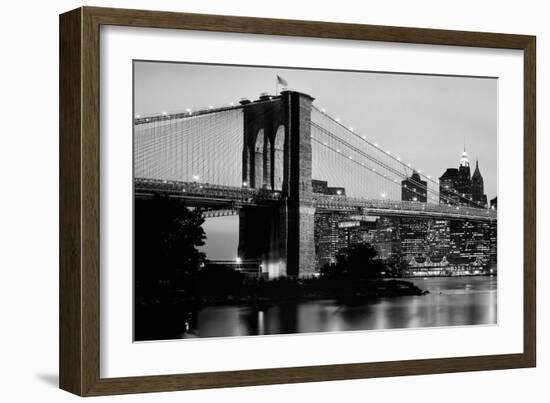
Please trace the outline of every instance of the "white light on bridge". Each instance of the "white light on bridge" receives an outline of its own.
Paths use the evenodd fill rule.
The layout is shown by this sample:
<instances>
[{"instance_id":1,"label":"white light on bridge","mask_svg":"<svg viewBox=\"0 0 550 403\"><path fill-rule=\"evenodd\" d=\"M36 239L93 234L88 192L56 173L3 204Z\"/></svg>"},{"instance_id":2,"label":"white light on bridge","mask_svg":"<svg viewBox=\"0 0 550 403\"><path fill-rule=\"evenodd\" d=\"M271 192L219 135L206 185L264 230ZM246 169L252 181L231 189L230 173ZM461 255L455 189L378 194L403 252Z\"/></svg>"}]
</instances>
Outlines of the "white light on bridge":
<instances>
[{"instance_id":1,"label":"white light on bridge","mask_svg":"<svg viewBox=\"0 0 550 403\"><path fill-rule=\"evenodd\" d=\"M348 157L351 161L353 159L351 155Z\"/></svg>"},{"instance_id":2,"label":"white light on bridge","mask_svg":"<svg viewBox=\"0 0 550 403\"><path fill-rule=\"evenodd\" d=\"M388 150L385 152L389 155L391 155L391 154L390 150Z\"/></svg>"},{"instance_id":3,"label":"white light on bridge","mask_svg":"<svg viewBox=\"0 0 550 403\"><path fill-rule=\"evenodd\" d=\"M213 109L214 108L213 105L209 105L209 109Z\"/></svg>"},{"instance_id":4,"label":"white light on bridge","mask_svg":"<svg viewBox=\"0 0 550 403\"><path fill-rule=\"evenodd\" d=\"M234 102L230 102L230 106L234 106L236 104Z\"/></svg>"},{"instance_id":5,"label":"white light on bridge","mask_svg":"<svg viewBox=\"0 0 550 403\"><path fill-rule=\"evenodd\" d=\"M327 142L323 142L323 145L326 146L329 144Z\"/></svg>"},{"instance_id":6,"label":"white light on bridge","mask_svg":"<svg viewBox=\"0 0 550 403\"><path fill-rule=\"evenodd\" d=\"M337 190L336 194L337 192L337 195L341 195L342 194L341 190Z\"/></svg>"},{"instance_id":7,"label":"white light on bridge","mask_svg":"<svg viewBox=\"0 0 550 403\"><path fill-rule=\"evenodd\" d=\"M193 175L193 178L196 182L199 178L199 176L197 175Z\"/></svg>"},{"instance_id":8,"label":"white light on bridge","mask_svg":"<svg viewBox=\"0 0 550 403\"><path fill-rule=\"evenodd\" d=\"M136 118L140 118L142 116L138 114L137 113Z\"/></svg>"},{"instance_id":9,"label":"white light on bridge","mask_svg":"<svg viewBox=\"0 0 550 403\"><path fill-rule=\"evenodd\" d=\"M245 180L243 183L244 188L245 187L247 186L247 182Z\"/></svg>"},{"instance_id":10,"label":"white light on bridge","mask_svg":"<svg viewBox=\"0 0 550 403\"><path fill-rule=\"evenodd\" d=\"M387 194L384 192L380 194L382 195L381 196L382 198L386 198Z\"/></svg>"},{"instance_id":11,"label":"white light on bridge","mask_svg":"<svg viewBox=\"0 0 550 403\"><path fill-rule=\"evenodd\" d=\"M427 177L429 178L427 179L431 179L431 176L429 174Z\"/></svg>"},{"instance_id":12,"label":"white light on bridge","mask_svg":"<svg viewBox=\"0 0 550 403\"><path fill-rule=\"evenodd\" d=\"M340 149L335 150L339 153L341 152Z\"/></svg>"},{"instance_id":13,"label":"white light on bridge","mask_svg":"<svg viewBox=\"0 0 550 403\"><path fill-rule=\"evenodd\" d=\"M324 108L322 108L321 111L322 113L326 113L326 109Z\"/></svg>"},{"instance_id":14,"label":"white light on bridge","mask_svg":"<svg viewBox=\"0 0 550 403\"><path fill-rule=\"evenodd\" d=\"M378 144L376 143L373 144L375 145L373 146L378 147Z\"/></svg>"},{"instance_id":15,"label":"white light on bridge","mask_svg":"<svg viewBox=\"0 0 550 403\"><path fill-rule=\"evenodd\" d=\"M397 160L400 161L401 161L401 159L398 155Z\"/></svg>"},{"instance_id":16,"label":"white light on bridge","mask_svg":"<svg viewBox=\"0 0 550 403\"><path fill-rule=\"evenodd\" d=\"M353 127L349 127L349 130L353 132L354 130L354 128Z\"/></svg>"},{"instance_id":17,"label":"white light on bridge","mask_svg":"<svg viewBox=\"0 0 550 403\"><path fill-rule=\"evenodd\" d=\"M340 118L336 118L336 120L335 118L336 122L340 122Z\"/></svg>"},{"instance_id":18,"label":"white light on bridge","mask_svg":"<svg viewBox=\"0 0 550 403\"><path fill-rule=\"evenodd\" d=\"M365 140L366 140L366 136L362 136L362 139Z\"/></svg>"},{"instance_id":19,"label":"white light on bridge","mask_svg":"<svg viewBox=\"0 0 550 403\"><path fill-rule=\"evenodd\" d=\"M242 261L243 260L239 257L235 257L237 258L235 260L237 264L240 264Z\"/></svg>"},{"instance_id":20,"label":"white light on bridge","mask_svg":"<svg viewBox=\"0 0 550 403\"><path fill-rule=\"evenodd\" d=\"M164 111L163 110L162 115L166 116L167 114L168 113Z\"/></svg>"}]
</instances>

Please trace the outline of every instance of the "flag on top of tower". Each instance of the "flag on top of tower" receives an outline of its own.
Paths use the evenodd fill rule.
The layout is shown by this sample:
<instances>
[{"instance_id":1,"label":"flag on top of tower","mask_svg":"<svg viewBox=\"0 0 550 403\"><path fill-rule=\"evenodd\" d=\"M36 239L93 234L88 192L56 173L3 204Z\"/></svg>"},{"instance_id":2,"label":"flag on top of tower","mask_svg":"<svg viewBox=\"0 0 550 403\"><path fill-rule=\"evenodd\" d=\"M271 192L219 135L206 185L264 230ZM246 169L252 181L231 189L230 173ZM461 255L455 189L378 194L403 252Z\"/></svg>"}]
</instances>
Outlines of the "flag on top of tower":
<instances>
[{"instance_id":1,"label":"flag on top of tower","mask_svg":"<svg viewBox=\"0 0 550 403\"><path fill-rule=\"evenodd\" d=\"M288 82L283 78L281 76L277 75L277 83L283 86L288 86Z\"/></svg>"}]
</instances>

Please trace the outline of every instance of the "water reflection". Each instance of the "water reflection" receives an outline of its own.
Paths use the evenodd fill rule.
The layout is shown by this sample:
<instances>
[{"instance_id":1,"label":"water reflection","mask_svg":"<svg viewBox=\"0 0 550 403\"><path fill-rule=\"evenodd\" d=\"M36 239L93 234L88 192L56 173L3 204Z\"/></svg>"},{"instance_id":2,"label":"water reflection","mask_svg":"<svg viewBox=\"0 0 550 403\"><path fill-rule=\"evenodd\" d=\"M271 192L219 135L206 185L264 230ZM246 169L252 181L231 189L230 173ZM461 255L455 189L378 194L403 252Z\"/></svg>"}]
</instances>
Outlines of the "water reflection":
<instances>
[{"instance_id":1,"label":"water reflection","mask_svg":"<svg viewBox=\"0 0 550 403\"><path fill-rule=\"evenodd\" d=\"M285 334L296 333L407 328L491 324L496 324L497 316L497 277L465 277L463 278L430 278L413 280L416 285L423 290L429 290L430 294L422 296L408 296L376 299L360 305L343 305L334 300L318 300L286 303L262 306L219 306L203 308L193 314L187 330L176 336L181 338Z\"/></svg>"}]
</instances>

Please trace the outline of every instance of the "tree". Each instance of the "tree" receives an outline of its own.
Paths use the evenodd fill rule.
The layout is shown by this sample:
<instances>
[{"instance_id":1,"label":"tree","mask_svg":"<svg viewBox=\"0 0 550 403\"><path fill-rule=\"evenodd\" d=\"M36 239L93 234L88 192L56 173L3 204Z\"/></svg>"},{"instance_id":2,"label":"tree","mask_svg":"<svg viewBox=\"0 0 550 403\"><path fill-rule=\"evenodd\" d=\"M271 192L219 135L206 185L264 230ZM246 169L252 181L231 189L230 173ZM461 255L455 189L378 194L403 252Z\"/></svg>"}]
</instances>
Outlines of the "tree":
<instances>
[{"instance_id":1,"label":"tree","mask_svg":"<svg viewBox=\"0 0 550 403\"><path fill-rule=\"evenodd\" d=\"M202 225L204 221L200 209L189 209L181 200L160 196L156 196L149 199L135 199L134 220L134 261L136 284L137 288L144 290L151 290L161 288L172 288L182 285L182 280L197 272L204 261L205 255L197 249L203 245L206 238Z\"/></svg>"},{"instance_id":2,"label":"tree","mask_svg":"<svg viewBox=\"0 0 550 403\"><path fill-rule=\"evenodd\" d=\"M378 259L378 254L375 248L371 245L367 243L355 244L341 250L336 257L336 263L331 265L326 266L322 269L321 273L326 276L347 277L359 279L376 278L381 277L381 273L385 270L385 264Z\"/></svg>"}]
</instances>

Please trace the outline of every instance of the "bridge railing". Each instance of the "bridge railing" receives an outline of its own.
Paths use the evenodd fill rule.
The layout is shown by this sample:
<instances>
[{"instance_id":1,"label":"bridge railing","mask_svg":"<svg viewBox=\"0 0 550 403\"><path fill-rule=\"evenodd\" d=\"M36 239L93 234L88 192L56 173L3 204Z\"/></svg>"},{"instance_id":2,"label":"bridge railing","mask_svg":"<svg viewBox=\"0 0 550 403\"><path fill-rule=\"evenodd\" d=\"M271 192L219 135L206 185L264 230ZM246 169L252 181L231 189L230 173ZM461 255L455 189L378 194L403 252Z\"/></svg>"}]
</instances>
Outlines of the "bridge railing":
<instances>
[{"instance_id":1,"label":"bridge railing","mask_svg":"<svg viewBox=\"0 0 550 403\"><path fill-rule=\"evenodd\" d=\"M163 180L140 178L134 178L134 186L137 192L148 192L175 195L189 195L210 198L214 198L240 200L257 199L278 201L282 200L282 196L280 192L273 191L265 189L257 189L245 187L236 187L205 183Z\"/></svg>"},{"instance_id":2,"label":"bridge railing","mask_svg":"<svg viewBox=\"0 0 550 403\"><path fill-rule=\"evenodd\" d=\"M423 203L419 202L371 199L313 193L313 201L316 207L322 209L355 210L360 209L379 210L384 213L393 211L397 213L409 212L422 215L434 215L489 220L496 220L497 214L496 210L454 205ZM183 197L188 196L213 199L220 199L244 202L252 202L260 200L269 201L282 201L284 197L281 192L264 189L257 189L245 187L238 187L196 182L189 182L136 178L133 183L137 193L164 194Z\"/></svg>"},{"instance_id":3,"label":"bridge railing","mask_svg":"<svg viewBox=\"0 0 550 403\"><path fill-rule=\"evenodd\" d=\"M476 218L496 220L497 214L496 210L463 206L459 206L443 204L436 204L408 201L400 201L358 198L346 196L338 196L319 194L314 194L314 201L318 207L350 209L355 208L363 208L377 210L392 211L390 210L400 211L423 212L427 214L434 213L444 215Z\"/></svg>"}]
</instances>

